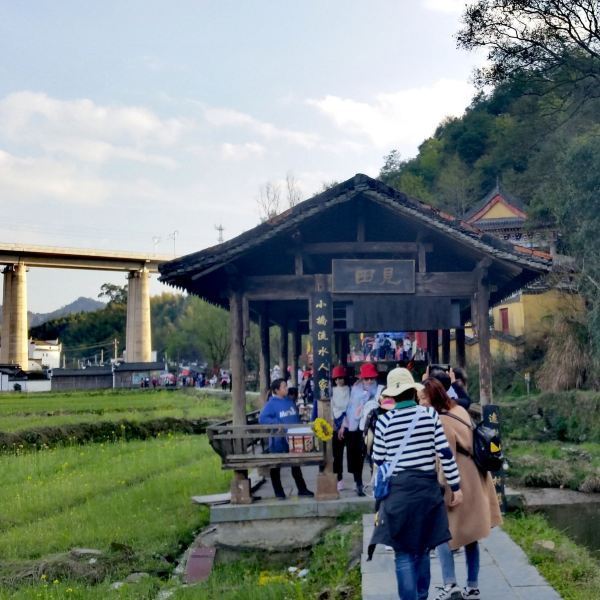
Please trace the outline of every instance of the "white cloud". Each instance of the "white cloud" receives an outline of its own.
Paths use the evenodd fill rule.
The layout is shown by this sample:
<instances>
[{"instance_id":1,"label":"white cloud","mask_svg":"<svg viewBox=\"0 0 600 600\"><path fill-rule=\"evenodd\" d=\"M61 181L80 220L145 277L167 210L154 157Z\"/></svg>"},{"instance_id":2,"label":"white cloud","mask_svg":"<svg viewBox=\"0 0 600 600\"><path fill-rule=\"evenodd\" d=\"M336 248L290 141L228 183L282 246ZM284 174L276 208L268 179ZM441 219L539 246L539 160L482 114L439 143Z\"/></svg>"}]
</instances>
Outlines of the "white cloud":
<instances>
[{"instance_id":1,"label":"white cloud","mask_svg":"<svg viewBox=\"0 0 600 600\"><path fill-rule=\"evenodd\" d=\"M431 11L447 13L461 13L465 7L469 3L464 0L424 0L424 6Z\"/></svg>"},{"instance_id":2,"label":"white cloud","mask_svg":"<svg viewBox=\"0 0 600 600\"><path fill-rule=\"evenodd\" d=\"M106 182L96 177L80 173L72 167L47 158L20 158L0 150L0 197L8 198L15 197L20 199L37 200L41 198L56 200L69 203L96 205L102 203L109 195L110 187Z\"/></svg>"},{"instance_id":3,"label":"white cloud","mask_svg":"<svg viewBox=\"0 0 600 600\"><path fill-rule=\"evenodd\" d=\"M188 121L181 119L162 119L146 108L133 106L102 106L88 99L64 100L52 98L45 94L26 91L13 93L0 100L0 136L10 141L30 145L52 156L67 155L83 162L100 163L112 160L126 160L170 168L177 166L173 159L156 152L155 148L163 149L172 147L193 125Z\"/></svg>"},{"instance_id":4,"label":"white cloud","mask_svg":"<svg viewBox=\"0 0 600 600\"><path fill-rule=\"evenodd\" d=\"M266 149L263 145L253 142L239 144L235 144L226 142L221 144L220 149L222 158L229 160L231 159L236 160L251 158L259 158L265 155Z\"/></svg>"},{"instance_id":5,"label":"white cloud","mask_svg":"<svg viewBox=\"0 0 600 600\"><path fill-rule=\"evenodd\" d=\"M225 108L204 108L204 116L207 122L216 127L230 127L250 130L267 140L282 140L292 144L301 146L307 148L313 148L319 143L320 137L316 134L277 127L270 123L259 120L245 113L233 109Z\"/></svg>"},{"instance_id":6,"label":"white cloud","mask_svg":"<svg viewBox=\"0 0 600 600\"><path fill-rule=\"evenodd\" d=\"M345 132L367 137L372 143L381 148L408 146L414 149L424 139L432 134L435 128L445 116L461 115L473 95L473 87L466 82L448 79L442 79L427 87L413 88L391 93L378 94L371 103L331 95L320 99L308 100L309 105L314 106Z\"/></svg>"}]
</instances>

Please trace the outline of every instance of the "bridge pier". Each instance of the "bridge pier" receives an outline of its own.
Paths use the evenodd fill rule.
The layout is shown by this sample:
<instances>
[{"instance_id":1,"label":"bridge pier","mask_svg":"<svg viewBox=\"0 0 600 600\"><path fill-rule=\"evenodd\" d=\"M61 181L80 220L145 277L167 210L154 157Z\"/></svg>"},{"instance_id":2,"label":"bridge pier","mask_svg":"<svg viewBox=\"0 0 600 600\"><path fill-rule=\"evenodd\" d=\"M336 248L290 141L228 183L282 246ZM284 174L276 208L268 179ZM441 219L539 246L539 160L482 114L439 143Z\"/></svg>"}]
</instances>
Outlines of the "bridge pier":
<instances>
[{"instance_id":1,"label":"bridge pier","mask_svg":"<svg viewBox=\"0 0 600 600\"><path fill-rule=\"evenodd\" d=\"M16 264L7 266L3 271L4 278L3 285L3 320L1 332L0 363L9 364L19 364L23 370L28 370L28 338L27 303L26 265L20 262Z\"/></svg>"},{"instance_id":2,"label":"bridge pier","mask_svg":"<svg viewBox=\"0 0 600 600\"><path fill-rule=\"evenodd\" d=\"M128 275L128 289L126 335L126 352L127 362L151 362L151 328L149 284L149 271L144 268L137 271L131 271Z\"/></svg>"}]
</instances>

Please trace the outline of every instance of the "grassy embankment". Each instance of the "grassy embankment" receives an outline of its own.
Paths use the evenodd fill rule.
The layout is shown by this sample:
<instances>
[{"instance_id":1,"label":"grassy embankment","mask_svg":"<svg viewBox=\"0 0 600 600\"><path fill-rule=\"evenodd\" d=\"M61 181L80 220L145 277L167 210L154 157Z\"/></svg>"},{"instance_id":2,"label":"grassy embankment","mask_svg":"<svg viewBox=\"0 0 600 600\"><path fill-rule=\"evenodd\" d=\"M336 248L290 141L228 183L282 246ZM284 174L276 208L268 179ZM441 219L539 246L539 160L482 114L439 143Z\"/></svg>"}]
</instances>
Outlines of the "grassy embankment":
<instances>
[{"instance_id":1,"label":"grassy embankment","mask_svg":"<svg viewBox=\"0 0 600 600\"><path fill-rule=\"evenodd\" d=\"M550 393L501 401L502 423L506 452L510 464L509 481L517 485L537 487L564 487L587 492L600 492L600 394L596 392L565 392L556 394Z\"/></svg>"},{"instance_id":2,"label":"grassy embankment","mask_svg":"<svg viewBox=\"0 0 600 600\"><path fill-rule=\"evenodd\" d=\"M564 600L589 600L593 598L600 598L600 562L592 556L590 552L572 542L566 535L548 525L547 521L540 515L526 515L518 514L508 516L505 520L503 527L516 542L521 545L531 561L552 586L558 591ZM554 542L555 546L553 550L544 549L538 542L549 541Z\"/></svg>"}]
</instances>

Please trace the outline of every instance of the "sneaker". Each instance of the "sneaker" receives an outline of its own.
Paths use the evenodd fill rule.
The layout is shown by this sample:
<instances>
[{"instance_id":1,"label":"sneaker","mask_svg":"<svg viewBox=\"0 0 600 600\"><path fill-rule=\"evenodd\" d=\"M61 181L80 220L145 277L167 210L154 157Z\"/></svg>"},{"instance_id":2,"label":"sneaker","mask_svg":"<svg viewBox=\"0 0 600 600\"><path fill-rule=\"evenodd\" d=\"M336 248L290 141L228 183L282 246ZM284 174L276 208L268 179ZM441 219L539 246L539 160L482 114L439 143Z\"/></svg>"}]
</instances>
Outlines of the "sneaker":
<instances>
[{"instance_id":1,"label":"sneaker","mask_svg":"<svg viewBox=\"0 0 600 600\"><path fill-rule=\"evenodd\" d=\"M461 590L456 584L447 584L442 587L438 587L439 591L438 595L435 598L435 600L461 600L463 597Z\"/></svg>"},{"instance_id":2,"label":"sneaker","mask_svg":"<svg viewBox=\"0 0 600 600\"><path fill-rule=\"evenodd\" d=\"M283 494L275 494L275 496L277 499L282 501L287 499L287 498L284 492Z\"/></svg>"},{"instance_id":3,"label":"sneaker","mask_svg":"<svg viewBox=\"0 0 600 600\"><path fill-rule=\"evenodd\" d=\"M480 590L477 588L465 587L462 592L462 599L465 600L480 600Z\"/></svg>"},{"instance_id":4,"label":"sneaker","mask_svg":"<svg viewBox=\"0 0 600 600\"><path fill-rule=\"evenodd\" d=\"M306 489L298 492L298 496L309 497L314 497L314 493L311 491L307 489Z\"/></svg>"},{"instance_id":5,"label":"sneaker","mask_svg":"<svg viewBox=\"0 0 600 600\"><path fill-rule=\"evenodd\" d=\"M341 480L337 482L337 488L338 492L339 492L345 489L345 485L343 480Z\"/></svg>"},{"instance_id":6,"label":"sneaker","mask_svg":"<svg viewBox=\"0 0 600 600\"><path fill-rule=\"evenodd\" d=\"M357 485L356 489L357 495L357 496L361 497L365 497L366 495L364 491L363 485Z\"/></svg>"}]
</instances>

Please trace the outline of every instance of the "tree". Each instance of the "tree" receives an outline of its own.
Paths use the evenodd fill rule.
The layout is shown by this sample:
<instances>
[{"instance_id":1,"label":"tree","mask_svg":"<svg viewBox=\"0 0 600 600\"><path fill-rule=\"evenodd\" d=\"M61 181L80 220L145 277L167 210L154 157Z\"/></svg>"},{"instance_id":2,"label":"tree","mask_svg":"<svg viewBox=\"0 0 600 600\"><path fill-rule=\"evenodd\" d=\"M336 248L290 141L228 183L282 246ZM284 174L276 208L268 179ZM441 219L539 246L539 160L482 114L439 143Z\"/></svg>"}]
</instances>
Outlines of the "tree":
<instances>
[{"instance_id":1,"label":"tree","mask_svg":"<svg viewBox=\"0 0 600 600\"><path fill-rule=\"evenodd\" d=\"M301 191L297 182L292 172L288 171L286 175L286 188L288 205L291 209L293 207L301 201L302 197Z\"/></svg>"},{"instance_id":2,"label":"tree","mask_svg":"<svg viewBox=\"0 0 600 600\"><path fill-rule=\"evenodd\" d=\"M101 287L98 296L101 299L107 299L108 304L126 304L127 300L127 285L121 286L109 283L104 283Z\"/></svg>"},{"instance_id":3,"label":"tree","mask_svg":"<svg viewBox=\"0 0 600 600\"><path fill-rule=\"evenodd\" d=\"M257 198L258 209L261 222L267 221L275 216L279 213L280 209L281 189L279 184L269 181L259 188L259 195Z\"/></svg>"},{"instance_id":4,"label":"tree","mask_svg":"<svg viewBox=\"0 0 600 600\"><path fill-rule=\"evenodd\" d=\"M476 70L476 82L480 87L500 84L507 81L521 78L526 74L533 77L530 82L538 92L554 91L569 96L577 91L582 92L584 97L598 97L600 80L600 9L597 0L479 0L466 7L463 17L463 27L457 34L458 46L470 50L481 48L488 48L488 64Z\"/></svg>"}]
</instances>

